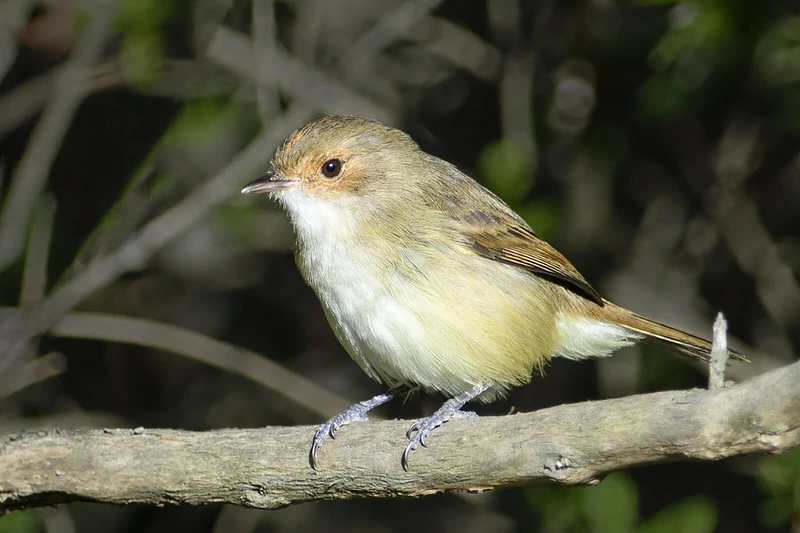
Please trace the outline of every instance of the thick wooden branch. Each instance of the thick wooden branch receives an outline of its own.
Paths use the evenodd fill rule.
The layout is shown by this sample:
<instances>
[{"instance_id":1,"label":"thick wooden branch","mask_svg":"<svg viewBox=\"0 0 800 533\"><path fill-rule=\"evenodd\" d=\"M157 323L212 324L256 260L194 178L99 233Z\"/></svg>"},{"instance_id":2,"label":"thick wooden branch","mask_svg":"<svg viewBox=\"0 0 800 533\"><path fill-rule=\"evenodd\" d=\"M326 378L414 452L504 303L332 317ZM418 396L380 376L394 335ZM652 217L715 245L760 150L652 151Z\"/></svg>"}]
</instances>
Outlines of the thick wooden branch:
<instances>
[{"instance_id":1,"label":"thick wooden branch","mask_svg":"<svg viewBox=\"0 0 800 533\"><path fill-rule=\"evenodd\" d=\"M546 481L574 484L591 483L611 471L644 464L688 459L711 460L752 453L780 453L800 444L800 361L734 387L709 390L674 391L555 407L526 414L451 421L433 433L427 447L412 453L409 473L399 466L408 420L348 425L319 450L319 471L310 470L307 457L313 427L293 427L199 432L153 429L78 430L29 433L6 437L0 444L0 510L81 500L110 503L195 504L222 502L261 508L275 508L304 501L358 497L416 496L452 490L483 490L509 485Z\"/></svg>"}]
</instances>

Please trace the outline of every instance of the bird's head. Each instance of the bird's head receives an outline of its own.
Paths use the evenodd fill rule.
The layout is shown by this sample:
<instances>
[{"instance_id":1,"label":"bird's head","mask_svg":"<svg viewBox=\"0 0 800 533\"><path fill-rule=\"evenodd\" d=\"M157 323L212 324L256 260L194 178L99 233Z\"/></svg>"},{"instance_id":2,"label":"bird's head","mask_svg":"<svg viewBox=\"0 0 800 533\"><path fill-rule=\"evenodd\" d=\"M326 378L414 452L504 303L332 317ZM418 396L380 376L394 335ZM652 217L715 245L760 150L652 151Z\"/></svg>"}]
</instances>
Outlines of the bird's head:
<instances>
[{"instance_id":1,"label":"bird's head","mask_svg":"<svg viewBox=\"0 0 800 533\"><path fill-rule=\"evenodd\" d=\"M384 195L398 189L406 189L403 182L413 180L416 173L412 171L416 161L422 153L416 143L405 133L376 121L351 116L331 115L312 122L300 128L287 138L277 150L270 164L271 169L263 176L247 185L241 192L248 194L270 194L286 205L289 196L301 195L321 200L332 200L367 195Z\"/></svg>"}]
</instances>

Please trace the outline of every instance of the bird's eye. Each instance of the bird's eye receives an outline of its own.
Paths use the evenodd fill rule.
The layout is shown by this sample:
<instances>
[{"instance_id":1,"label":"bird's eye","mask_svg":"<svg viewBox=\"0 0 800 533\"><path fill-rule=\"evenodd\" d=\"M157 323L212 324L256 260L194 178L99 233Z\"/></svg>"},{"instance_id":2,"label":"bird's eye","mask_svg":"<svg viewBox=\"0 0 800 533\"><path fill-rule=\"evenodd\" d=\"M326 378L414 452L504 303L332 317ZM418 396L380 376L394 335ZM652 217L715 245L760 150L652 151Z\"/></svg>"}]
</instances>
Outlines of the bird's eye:
<instances>
[{"instance_id":1,"label":"bird's eye","mask_svg":"<svg viewBox=\"0 0 800 533\"><path fill-rule=\"evenodd\" d=\"M321 170L322 174L327 178L333 178L337 177L340 173L342 168L342 163L340 159L330 159L323 164Z\"/></svg>"}]
</instances>

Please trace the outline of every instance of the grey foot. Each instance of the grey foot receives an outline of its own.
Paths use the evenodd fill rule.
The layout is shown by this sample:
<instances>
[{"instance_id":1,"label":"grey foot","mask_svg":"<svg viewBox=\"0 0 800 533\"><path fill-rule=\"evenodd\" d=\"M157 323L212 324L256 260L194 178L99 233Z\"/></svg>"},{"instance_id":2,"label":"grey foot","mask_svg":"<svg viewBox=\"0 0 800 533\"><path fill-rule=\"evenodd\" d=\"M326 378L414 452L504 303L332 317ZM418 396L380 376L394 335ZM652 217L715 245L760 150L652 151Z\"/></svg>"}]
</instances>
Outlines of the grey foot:
<instances>
[{"instance_id":1,"label":"grey foot","mask_svg":"<svg viewBox=\"0 0 800 533\"><path fill-rule=\"evenodd\" d=\"M402 455L401 462L404 470L408 471L408 457L411 451L415 450L418 446L427 447L426 439L430 432L439 426L450 420L458 418L477 418L478 416L475 412L469 411L461 411L457 409L447 411L440 409L430 417L419 419L410 427L406 434L410 441Z\"/></svg>"},{"instance_id":2,"label":"grey foot","mask_svg":"<svg viewBox=\"0 0 800 533\"><path fill-rule=\"evenodd\" d=\"M317 451L328 436L333 439L337 430L343 426L353 422L369 422L368 412L376 407L385 403L392 399L396 393L393 390L384 394L379 395L365 401L357 403L349 407L339 414L319 426L314 435L311 448L309 454L309 461L310 465L313 469L317 469L316 458Z\"/></svg>"},{"instance_id":3,"label":"grey foot","mask_svg":"<svg viewBox=\"0 0 800 533\"><path fill-rule=\"evenodd\" d=\"M431 431L449 420L456 418L474 418L478 416L476 413L469 411L462 411L460 410L463 405L483 392L489 387L485 385L477 385L472 389L456 397L446 401L439 410L430 416L416 421L408 430L406 434L410 441L403 453L401 459L401 464L404 470L408 471L408 459L411 452L420 446L427 447L426 440Z\"/></svg>"}]
</instances>

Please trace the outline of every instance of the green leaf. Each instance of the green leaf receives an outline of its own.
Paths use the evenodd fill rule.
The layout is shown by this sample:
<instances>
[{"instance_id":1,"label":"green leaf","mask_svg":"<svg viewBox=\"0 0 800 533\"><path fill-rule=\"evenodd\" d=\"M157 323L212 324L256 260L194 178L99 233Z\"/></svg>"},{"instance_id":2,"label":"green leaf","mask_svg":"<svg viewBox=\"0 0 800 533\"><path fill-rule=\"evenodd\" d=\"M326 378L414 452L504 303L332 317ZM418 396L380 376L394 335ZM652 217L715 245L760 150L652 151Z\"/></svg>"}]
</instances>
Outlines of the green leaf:
<instances>
[{"instance_id":1,"label":"green leaf","mask_svg":"<svg viewBox=\"0 0 800 533\"><path fill-rule=\"evenodd\" d=\"M185 104L168 131L165 139L167 143L178 147L195 148L199 145L217 142L223 135L227 136L232 131L242 131L248 129L255 119L251 110L229 99L217 98L215 99L206 99L190 100Z\"/></svg>"},{"instance_id":2,"label":"green leaf","mask_svg":"<svg viewBox=\"0 0 800 533\"><path fill-rule=\"evenodd\" d=\"M156 28L165 24L175 11L177 6L175 0L122 0L118 5L117 18L117 22L120 27L124 29L132 29L139 30Z\"/></svg>"},{"instance_id":3,"label":"green leaf","mask_svg":"<svg viewBox=\"0 0 800 533\"><path fill-rule=\"evenodd\" d=\"M759 506L759 515L762 522L770 527L779 527L784 526L790 521L793 514L800 514L800 449L796 449L784 454L762 458L759 462L755 477L761 489L767 494L767 499Z\"/></svg>"},{"instance_id":4,"label":"green leaf","mask_svg":"<svg viewBox=\"0 0 800 533\"><path fill-rule=\"evenodd\" d=\"M756 47L754 64L765 80L773 85L780 85L797 83L800 79L800 15L782 20L767 30Z\"/></svg>"},{"instance_id":5,"label":"green leaf","mask_svg":"<svg viewBox=\"0 0 800 533\"><path fill-rule=\"evenodd\" d=\"M126 79L132 83L145 87L156 82L161 74L161 68L163 61L163 46L161 33L154 31L132 31L124 35L119 54L120 62L125 72Z\"/></svg>"},{"instance_id":6,"label":"green leaf","mask_svg":"<svg viewBox=\"0 0 800 533\"><path fill-rule=\"evenodd\" d=\"M540 531L546 531L550 533L557 533L577 531L583 531L584 525L582 520L580 496L581 487L576 487L552 485L534 485L524 489L524 495L529 507L536 512L539 518Z\"/></svg>"},{"instance_id":7,"label":"green leaf","mask_svg":"<svg viewBox=\"0 0 800 533\"><path fill-rule=\"evenodd\" d=\"M792 510L785 500L771 499L764 502L759 506L758 513L760 521L767 527L776 529L787 526L790 522L792 517Z\"/></svg>"},{"instance_id":8,"label":"green leaf","mask_svg":"<svg viewBox=\"0 0 800 533\"><path fill-rule=\"evenodd\" d=\"M582 506L586 521L592 533L625 533L634 531L638 520L639 508L638 489L634 480L627 473L618 472L610 475L597 486L584 488L582 492Z\"/></svg>"},{"instance_id":9,"label":"green leaf","mask_svg":"<svg viewBox=\"0 0 800 533\"><path fill-rule=\"evenodd\" d=\"M533 185L533 163L531 153L512 141L504 139L500 139L487 144L479 154L477 163L479 172L487 187L510 204L519 203L526 199Z\"/></svg>"},{"instance_id":10,"label":"green leaf","mask_svg":"<svg viewBox=\"0 0 800 533\"><path fill-rule=\"evenodd\" d=\"M33 509L14 511L0 517L0 533L35 533L41 530L41 523L39 513Z\"/></svg>"},{"instance_id":11,"label":"green leaf","mask_svg":"<svg viewBox=\"0 0 800 533\"><path fill-rule=\"evenodd\" d=\"M716 506L707 496L697 496L664 508L658 512L641 526L638 533L714 533L718 520Z\"/></svg>"},{"instance_id":12,"label":"green leaf","mask_svg":"<svg viewBox=\"0 0 800 533\"><path fill-rule=\"evenodd\" d=\"M673 22L660 41L651 51L649 61L656 70L664 70L670 67L683 69L692 64L696 67L724 60L724 48L735 36L731 15L726 4L686 2L682 2L674 8L681 11L673 11L673 16L681 22Z\"/></svg>"},{"instance_id":13,"label":"green leaf","mask_svg":"<svg viewBox=\"0 0 800 533\"><path fill-rule=\"evenodd\" d=\"M553 198L538 198L516 208L517 213L528 223L538 236L546 240L552 239L558 227L558 223L561 212L561 207Z\"/></svg>"},{"instance_id":14,"label":"green leaf","mask_svg":"<svg viewBox=\"0 0 800 533\"><path fill-rule=\"evenodd\" d=\"M637 113L642 120L658 121L680 113L686 108L689 98L687 89L680 83L670 77L662 75L654 75L641 84L635 96L635 101Z\"/></svg>"}]
</instances>

